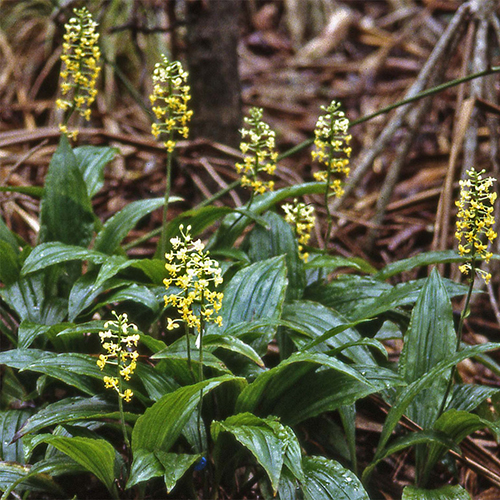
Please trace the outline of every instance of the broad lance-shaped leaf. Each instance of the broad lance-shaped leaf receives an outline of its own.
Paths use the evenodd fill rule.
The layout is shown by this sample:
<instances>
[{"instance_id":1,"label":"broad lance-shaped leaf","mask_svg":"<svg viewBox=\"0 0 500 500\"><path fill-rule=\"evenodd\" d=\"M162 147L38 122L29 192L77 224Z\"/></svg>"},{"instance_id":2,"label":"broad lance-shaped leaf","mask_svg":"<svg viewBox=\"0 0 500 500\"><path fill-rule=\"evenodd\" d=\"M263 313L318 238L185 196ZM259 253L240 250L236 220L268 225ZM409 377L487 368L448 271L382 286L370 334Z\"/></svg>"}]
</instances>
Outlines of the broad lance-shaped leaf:
<instances>
[{"instance_id":1,"label":"broad lance-shaped leaf","mask_svg":"<svg viewBox=\"0 0 500 500\"><path fill-rule=\"evenodd\" d=\"M45 427L63 423L92 419L96 419L106 417L111 419L110 415L114 414L116 419L117 405L97 396L95 396L90 398L78 397L69 398L50 404L29 418L24 424L20 430L16 433L15 438L18 439L26 434L35 432ZM137 417L128 413L129 419L133 420Z\"/></svg>"},{"instance_id":2,"label":"broad lance-shaped leaf","mask_svg":"<svg viewBox=\"0 0 500 500\"><path fill-rule=\"evenodd\" d=\"M420 293L416 304L412 312L410 324L404 337L405 341L398 367L400 373L408 384L412 383L427 373L441 361L448 359L456 350L456 337L453 320L453 313L450 300L437 270L433 269ZM445 373L436 378L430 387L418 394L408 408L406 412L409 418L425 429L431 428L436 418L447 389L449 373Z\"/></svg>"},{"instance_id":3,"label":"broad lance-shaped leaf","mask_svg":"<svg viewBox=\"0 0 500 500\"><path fill-rule=\"evenodd\" d=\"M309 337L307 340L315 341L335 327L339 327L349 324L348 320L340 314L316 302L308 301L293 301L284 307L282 318L291 324L296 326L298 330L307 332ZM348 343L361 340L361 335L353 328L346 328L336 333L335 335L325 339L325 343L321 349L318 345L314 350L323 350L339 348ZM364 364L375 364L374 357L366 347L361 346L349 347L342 354L357 363ZM297 338L293 337L295 342L301 344L297 346L303 349L308 342L297 342Z\"/></svg>"},{"instance_id":4,"label":"broad lance-shaped leaf","mask_svg":"<svg viewBox=\"0 0 500 500\"><path fill-rule=\"evenodd\" d=\"M377 464L389 456L411 447L415 446L417 447L425 444L435 445L437 442L440 447L446 450L452 450L456 453L460 454L460 449L455 441L453 440L444 433L433 430L426 430L408 434L400 437L391 442L389 446L385 448L383 453L377 456L376 460L372 461L363 472L362 481L366 483Z\"/></svg>"},{"instance_id":5,"label":"broad lance-shaped leaf","mask_svg":"<svg viewBox=\"0 0 500 500\"><path fill-rule=\"evenodd\" d=\"M326 458L317 456L318 457L303 457L303 467L305 479L302 485L303 496L304 500L371 500L359 480L353 472L345 468L337 462Z\"/></svg>"},{"instance_id":6,"label":"broad lance-shaped leaf","mask_svg":"<svg viewBox=\"0 0 500 500\"><path fill-rule=\"evenodd\" d=\"M68 437L52 435L53 436L46 436L39 442L44 442L53 446L58 450L67 455L93 474L103 483L114 498L118 498L118 493L114 482L115 478L115 472L116 452L110 443L103 439L93 439L81 437Z\"/></svg>"},{"instance_id":7,"label":"broad lance-shaped leaf","mask_svg":"<svg viewBox=\"0 0 500 500\"><path fill-rule=\"evenodd\" d=\"M163 206L165 202L164 198L155 198L144 200L138 200L130 203L108 220L97 236L94 245L94 250L110 255L114 253L131 229L133 229L139 220L153 211ZM169 197L169 203L182 200L178 197Z\"/></svg>"},{"instance_id":8,"label":"broad lance-shaped leaf","mask_svg":"<svg viewBox=\"0 0 500 500\"><path fill-rule=\"evenodd\" d=\"M257 262L284 255L287 268L287 274L289 283L287 288L286 297L286 301L301 298L305 285L304 263L299 256L297 239L294 234L289 224L274 212L268 212L262 217L268 224L268 229L257 224L250 233L243 245L243 250L245 250L252 262Z\"/></svg>"},{"instance_id":9,"label":"broad lance-shaped leaf","mask_svg":"<svg viewBox=\"0 0 500 500\"><path fill-rule=\"evenodd\" d=\"M276 494L280 477L289 440L294 438L293 432L274 419L270 418L259 418L249 412L229 417L223 422L213 421L211 428L211 433L217 447L218 436L223 432L227 432L233 435L239 443L249 450L268 475L274 492ZM214 452L218 460L226 460L220 447ZM302 475L301 469L298 474Z\"/></svg>"},{"instance_id":10,"label":"broad lance-shaped leaf","mask_svg":"<svg viewBox=\"0 0 500 500\"><path fill-rule=\"evenodd\" d=\"M477 431L488 428L493 432L498 434L500 428L498 424L484 419L475 414L465 411L461 411L452 409L442 414L436 422L434 426L435 430L441 432L450 437L451 440L458 445L464 438ZM438 461L445 454L447 450L446 446L441 446L440 443L434 443L427 449L426 463L426 467L424 471L424 477L428 476Z\"/></svg>"},{"instance_id":11,"label":"broad lance-shaped leaf","mask_svg":"<svg viewBox=\"0 0 500 500\"><path fill-rule=\"evenodd\" d=\"M79 245L85 247L91 242L94 226L94 216L85 181L78 165L77 160L70 146L66 136L62 133L59 145L52 158L46 178L44 192L41 203L40 223L40 242L58 241L70 245Z\"/></svg>"},{"instance_id":12,"label":"broad lance-shaped leaf","mask_svg":"<svg viewBox=\"0 0 500 500\"><path fill-rule=\"evenodd\" d=\"M113 160L114 156L119 152L118 148L105 147L101 147L86 145L74 149L74 153L80 170L87 187L88 196L91 198L100 191L104 183L104 169L109 162Z\"/></svg>"},{"instance_id":13,"label":"broad lance-shaped leaf","mask_svg":"<svg viewBox=\"0 0 500 500\"><path fill-rule=\"evenodd\" d=\"M435 251L420 253L418 255L392 263L384 267L384 268L374 275L375 278L381 280L385 280L395 275L415 268L421 266L428 266L434 264L440 264L458 262L463 262L463 257L453 250L446 250L444 251Z\"/></svg>"},{"instance_id":14,"label":"broad lance-shaped leaf","mask_svg":"<svg viewBox=\"0 0 500 500\"><path fill-rule=\"evenodd\" d=\"M171 492L180 478L184 475L191 466L201 458L200 454L193 455L187 454L168 453L156 450L155 455L163 467L165 484L167 489L167 493Z\"/></svg>"},{"instance_id":15,"label":"broad lance-shaped leaf","mask_svg":"<svg viewBox=\"0 0 500 500\"><path fill-rule=\"evenodd\" d=\"M21 272L23 276L40 270L53 265L76 260L87 260L95 264L101 264L109 257L105 254L84 248L80 246L70 245L59 242L51 242L42 244L36 246L25 261Z\"/></svg>"},{"instance_id":16,"label":"broad lance-shaped leaf","mask_svg":"<svg viewBox=\"0 0 500 500\"><path fill-rule=\"evenodd\" d=\"M54 494L59 497L63 497L63 492L59 486L46 474L32 474L30 466L21 465L17 463L0 461L0 491L5 493L2 498L10 497L11 491L21 492L25 491L30 492L46 492Z\"/></svg>"},{"instance_id":17,"label":"broad lance-shaped leaf","mask_svg":"<svg viewBox=\"0 0 500 500\"><path fill-rule=\"evenodd\" d=\"M326 411L332 411L342 406L350 404L363 397L387 387L392 381L383 384L370 382L356 370L343 362L322 353L294 353L275 367L258 375L252 383L241 392L236 404L236 412L250 412L264 416L272 414L278 416L288 425L293 425L305 419Z\"/></svg>"},{"instance_id":18,"label":"broad lance-shaped leaf","mask_svg":"<svg viewBox=\"0 0 500 500\"><path fill-rule=\"evenodd\" d=\"M237 272L224 290L224 297L220 314L222 318L222 329L212 324L207 328L207 333L222 334L233 325L246 321L251 322L261 319L278 320L281 314L287 285L285 258L282 256L255 263ZM251 342L252 347L261 355L266 352L268 343L271 339L275 329L268 328L261 331L266 334L262 339Z\"/></svg>"},{"instance_id":19,"label":"broad lance-shaped leaf","mask_svg":"<svg viewBox=\"0 0 500 500\"><path fill-rule=\"evenodd\" d=\"M2 460L16 462L24 464L23 444L19 441L13 442L12 441L19 429L30 415L30 412L23 410L4 410L0 412L0 456Z\"/></svg>"},{"instance_id":20,"label":"broad lance-shaped leaf","mask_svg":"<svg viewBox=\"0 0 500 500\"><path fill-rule=\"evenodd\" d=\"M410 404L421 391L431 386L435 379L448 371L451 367L468 358L476 356L491 350L500 349L500 343L488 343L485 344L467 347L451 356L450 358L439 363L429 372L405 388L398 396L386 418L377 449L375 461L384 453L387 443L398 422Z\"/></svg>"},{"instance_id":21,"label":"broad lance-shaped leaf","mask_svg":"<svg viewBox=\"0 0 500 500\"><path fill-rule=\"evenodd\" d=\"M437 489L425 489L412 486L406 486L403 491L402 500L471 500L469 493L464 488L459 485L447 485Z\"/></svg>"},{"instance_id":22,"label":"broad lance-shaped leaf","mask_svg":"<svg viewBox=\"0 0 500 500\"><path fill-rule=\"evenodd\" d=\"M200 382L196 384L180 388L173 392L164 396L148 409L136 422L132 435L132 451L139 450L154 451L159 450L168 451L180 435L185 424L199 402L200 390L205 395L223 383L228 382L244 384L245 379L228 375L223 376Z\"/></svg>"},{"instance_id":23,"label":"broad lance-shaped leaf","mask_svg":"<svg viewBox=\"0 0 500 500\"><path fill-rule=\"evenodd\" d=\"M323 193L325 189L325 183L316 182L298 184L260 195L255 197L249 210L256 215L260 215L278 203L286 199L311 194ZM219 248L229 248L233 247L234 243L246 227L253 220L238 214L230 214L224 218L219 228L209 243L210 250L215 250Z\"/></svg>"}]
</instances>

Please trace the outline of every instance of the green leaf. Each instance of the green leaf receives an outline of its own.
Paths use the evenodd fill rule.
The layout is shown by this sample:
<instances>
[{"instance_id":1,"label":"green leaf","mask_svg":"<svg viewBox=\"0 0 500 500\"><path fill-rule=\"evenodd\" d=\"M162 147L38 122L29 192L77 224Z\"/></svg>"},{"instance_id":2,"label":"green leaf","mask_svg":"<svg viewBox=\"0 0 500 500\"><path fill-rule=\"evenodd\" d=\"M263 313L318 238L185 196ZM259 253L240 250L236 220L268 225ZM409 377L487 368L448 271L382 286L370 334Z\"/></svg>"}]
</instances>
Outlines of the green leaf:
<instances>
[{"instance_id":1,"label":"green leaf","mask_svg":"<svg viewBox=\"0 0 500 500\"><path fill-rule=\"evenodd\" d=\"M366 305L368 308L372 307L375 299L388 290L392 289L392 285L367 276L358 276L353 274L351 275L340 275L335 279L328 283L319 283L315 282L307 287L304 294L305 299L317 302L338 312L351 320L356 316L357 311Z\"/></svg>"},{"instance_id":2,"label":"green leaf","mask_svg":"<svg viewBox=\"0 0 500 500\"><path fill-rule=\"evenodd\" d=\"M0 241L8 244L11 248L16 254L16 255L20 253L19 250L19 244L14 235L9 229L1 215L0 216Z\"/></svg>"},{"instance_id":3,"label":"green leaf","mask_svg":"<svg viewBox=\"0 0 500 500\"><path fill-rule=\"evenodd\" d=\"M74 151L78 166L81 172L86 185L89 198L91 198L100 191L104 183L104 169L109 162L113 160L114 156L120 151L116 148L106 147L100 147L88 145L75 148Z\"/></svg>"},{"instance_id":4,"label":"green leaf","mask_svg":"<svg viewBox=\"0 0 500 500\"><path fill-rule=\"evenodd\" d=\"M419 267L428 266L434 264L439 264L463 262L464 258L461 256L454 250L447 250L443 251L435 251L420 253L415 256L392 263L384 267L384 268L374 275L374 278L381 280L385 280L397 274Z\"/></svg>"},{"instance_id":5,"label":"green leaf","mask_svg":"<svg viewBox=\"0 0 500 500\"><path fill-rule=\"evenodd\" d=\"M452 397L447 409L455 409L470 412L474 410L487 399L499 394L500 390L499 388L485 386L472 384L458 384L453 387Z\"/></svg>"},{"instance_id":6,"label":"green leaf","mask_svg":"<svg viewBox=\"0 0 500 500\"><path fill-rule=\"evenodd\" d=\"M363 259L358 257L349 258L341 256L317 255L305 264L305 269L326 269L330 271L340 268L345 267L351 268L371 274L376 273L376 269L373 266Z\"/></svg>"},{"instance_id":7,"label":"green leaf","mask_svg":"<svg viewBox=\"0 0 500 500\"><path fill-rule=\"evenodd\" d=\"M40 242L58 241L70 245L87 246L91 241L94 225L94 217L84 178L78 166L77 160L70 146L66 136L62 133L59 145L51 160L45 183L45 190L41 201L40 224Z\"/></svg>"},{"instance_id":8,"label":"green leaf","mask_svg":"<svg viewBox=\"0 0 500 500\"><path fill-rule=\"evenodd\" d=\"M105 375L113 376L115 374L107 366L102 372L96 364L96 358L89 355L74 353L64 353L58 354L51 352L34 349L17 349L9 351L0 352L0 364L4 364L20 370L27 370L45 374L77 388L87 394L94 395L95 391L91 378L100 379Z\"/></svg>"},{"instance_id":9,"label":"green leaf","mask_svg":"<svg viewBox=\"0 0 500 500\"><path fill-rule=\"evenodd\" d=\"M260 319L275 320L279 319L283 305L287 285L285 260L283 256L255 263L237 272L224 290L224 297L220 314L222 318L222 327L211 324L206 333L222 334L233 325L243 322L252 322ZM267 349L267 344L271 340L275 330L268 328L261 333L267 332L266 336L262 335L258 341L253 343L252 347L260 354L264 354Z\"/></svg>"},{"instance_id":10,"label":"green leaf","mask_svg":"<svg viewBox=\"0 0 500 500\"><path fill-rule=\"evenodd\" d=\"M206 380L190 386L182 387L171 393L164 396L151 407L137 420L132 433L132 449L135 455L136 450L154 451L159 450L168 451L180 435L185 424L199 402L200 390L205 395L222 383L229 382L245 383L244 379L228 375Z\"/></svg>"},{"instance_id":11,"label":"green leaf","mask_svg":"<svg viewBox=\"0 0 500 500\"><path fill-rule=\"evenodd\" d=\"M229 335L207 334L203 336L203 345L207 348L211 349L220 348L228 350L242 355L248 358L261 367L264 367L264 363L260 357L251 346L237 338Z\"/></svg>"},{"instance_id":12,"label":"green leaf","mask_svg":"<svg viewBox=\"0 0 500 500\"><path fill-rule=\"evenodd\" d=\"M164 198L154 198L146 200L138 200L130 203L108 220L97 236L94 246L94 250L110 255L116 251L122 241L135 226L140 219L163 206L165 202ZM169 197L169 203L182 200L178 197Z\"/></svg>"},{"instance_id":13,"label":"green leaf","mask_svg":"<svg viewBox=\"0 0 500 500\"><path fill-rule=\"evenodd\" d=\"M114 498L118 498L118 493L114 482L115 478L115 469L116 453L110 443L103 439L93 439L82 437L68 437L52 435L53 436L46 436L40 441L49 444L61 452L67 455L78 463L87 470L92 473L103 483Z\"/></svg>"},{"instance_id":14,"label":"green leaf","mask_svg":"<svg viewBox=\"0 0 500 500\"><path fill-rule=\"evenodd\" d=\"M294 185L254 197L253 201L249 210L256 215L262 214L275 205L288 198L298 197L309 194L323 193L325 188L325 183L313 182ZM219 228L211 240L209 245L211 249L224 248L231 248L246 227L252 220L247 217L243 217L239 214L229 214L222 222Z\"/></svg>"},{"instance_id":15,"label":"green leaf","mask_svg":"<svg viewBox=\"0 0 500 500\"><path fill-rule=\"evenodd\" d=\"M0 186L0 192L12 192L24 194L38 198L42 197L45 191L44 188L36 186Z\"/></svg>"},{"instance_id":16,"label":"green leaf","mask_svg":"<svg viewBox=\"0 0 500 500\"><path fill-rule=\"evenodd\" d=\"M236 405L236 412L252 412L263 416L274 415L281 417L286 424L292 425L326 411L332 411L342 406L350 404L367 395L381 390L380 385L373 385L355 369L336 359L320 353L295 353L275 367L258 375L253 382L244 389L239 396Z\"/></svg>"},{"instance_id":17,"label":"green leaf","mask_svg":"<svg viewBox=\"0 0 500 500\"><path fill-rule=\"evenodd\" d=\"M304 342L297 342L301 348L310 343L311 348L315 346L317 351L323 351L331 349L341 348L348 343L360 341L362 337L355 329L351 327L350 321L335 311L315 302L309 301L294 301L284 306L282 318L290 324L294 325L299 331L306 332L309 338ZM374 364L375 360L367 348L363 346L355 346L346 348L342 354L357 363L364 364ZM324 341L324 346L319 345ZM330 335L329 332L335 332Z\"/></svg>"},{"instance_id":18,"label":"green leaf","mask_svg":"<svg viewBox=\"0 0 500 500\"><path fill-rule=\"evenodd\" d=\"M0 239L0 282L8 285L13 283L19 279L20 271L21 267L18 260L18 252L7 242Z\"/></svg>"},{"instance_id":19,"label":"green leaf","mask_svg":"<svg viewBox=\"0 0 500 500\"><path fill-rule=\"evenodd\" d=\"M424 489L411 486L406 486L403 491L402 496L402 500L471 500L469 493L459 485L451 486L450 484L437 489Z\"/></svg>"},{"instance_id":20,"label":"green leaf","mask_svg":"<svg viewBox=\"0 0 500 500\"><path fill-rule=\"evenodd\" d=\"M186 473L191 466L201 458L201 454L192 455L190 454L167 453L159 450L155 452L155 455L162 465L164 472L164 478L167 490L167 494L171 492L180 478Z\"/></svg>"},{"instance_id":21,"label":"green leaf","mask_svg":"<svg viewBox=\"0 0 500 500\"><path fill-rule=\"evenodd\" d=\"M433 269L420 293L416 304L412 312L410 324L404 338L405 342L400 359L398 369L405 381L409 384L417 380L427 373L441 361L448 359L456 350L456 335L454 327L452 306L446 290L437 270ZM447 390L449 374L445 372L434 380L431 386L421 391L407 408L406 415L424 429L431 428L436 419Z\"/></svg>"},{"instance_id":22,"label":"green leaf","mask_svg":"<svg viewBox=\"0 0 500 500\"><path fill-rule=\"evenodd\" d=\"M421 391L431 386L435 379L447 371L452 367L465 359L479 355L485 352L500 348L500 344L496 343L485 344L467 347L451 356L446 360L440 362L429 372L405 388L398 396L387 416L384 425L380 438L375 458L376 460L384 452L387 442L402 416L410 404Z\"/></svg>"},{"instance_id":23,"label":"green leaf","mask_svg":"<svg viewBox=\"0 0 500 500\"><path fill-rule=\"evenodd\" d=\"M141 449L136 449L133 454L133 461L129 477L125 488L128 489L139 483L164 474L164 468L154 452Z\"/></svg>"},{"instance_id":24,"label":"green leaf","mask_svg":"<svg viewBox=\"0 0 500 500\"><path fill-rule=\"evenodd\" d=\"M67 303L65 299L57 297L53 284L50 272L45 273L40 273L22 278L0 290L0 295L18 315L21 320L26 320L37 324L52 325L63 321L67 311Z\"/></svg>"},{"instance_id":25,"label":"green leaf","mask_svg":"<svg viewBox=\"0 0 500 500\"><path fill-rule=\"evenodd\" d=\"M58 424L90 419L107 418L117 410L116 403L112 403L98 396L89 398L79 397L66 398L62 400L48 405L29 418L24 424L15 437L18 439L26 434L36 432L45 427Z\"/></svg>"},{"instance_id":26,"label":"green leaf","mask_svg":"<svg viewBox=\"0 0 500 500\"><path fill-rule=\"evenodd\" d=\"M304 500L370 500L368 495L361 483L354 473L343 467L338 462L322 457L303 457L303 466L305 478L302 488L304 495Z\"/></svg>"},{"instance_id":27,"label":"green leaf","mask_svg":"<svg viewBox=\"0 0 500 500\"><path fill-rule=\"evenodd\" d=\"M383 453L379 455L377 453L376 459L369 464L363 472L362 478L363 482L370 476L377 464L392 454L399 452L410 447L425 444L430 444L439 443L439 446L455 451L457 453L461 453L460 449L455 441L449 438L446 434L432 430L425 430L402 436L394 440L389 446L385 448Z\"/></svg>"},{"instance_id":28,"label":"green leaf","mask_svg":"<svg viewBox=\"0 0 500 500\"><path fill-rule=\"evenodd\" d=\"M357 309L352 316L356 319L372 318L402 306L414 304L417 300L422 289L427 284L427 278L399 284L384 292L372 301L366 303ZM441 282L449 297L453 297L467 294L468 286L456 283L447 279L441 279Z\"/></svg>"},{"instance_id":29,"label":"green leaf","mask_svg":"<svg viewBox=\"0 0 500 500\"><path fill-rule=\"evenodd\" d=\"M52 479L45 474L30 474L31 467L10 462L0 461L0 490L6 493L1 497L6 499L11 491L22 492L22 491L39 492L48 492L59 496L63 496L61 489Z\"/></svg>"},{"instance_id":30,"label":"green leaf","mask_svg":"<svg viewBox=\"0 0 500 500\"><path fill-rule=\"evenodd\" d=\"M78 246L70 245L58 242L51 242L41 244L34 248L24 263L21 272L23 276L40 270L50 266L64 262L79 260L87 260L95 264L102 264L108 257L107 255Z\"/></svg>"},{"instance_id":31,"label":"green leaf","mask_svg":"<svg viewBox=\"0 0 500 500\"><path fill-rule=\"evenodd\" d=\"M121 289L112 294L95 306L95 309L99 309L103 306L107 304L120 303L126 301L130 301L144 306L150 309L155 314L159 312L160 304L155 295L148 287L133 283L131 285Z\"/></svg>"},{"instance_id":32,"label":"green leaf","mask_svg":"<svg viewBox=\"0 0 500 500\"><path fill-rule=\"evenodd\" d=\"M23 445L21 441L12 442L13 438L29 416L30 412L23 410L5 410L0 412L0 456L3 460L8 461L17 462L24 465L24 460Z\"/></svg>"},{"instance_id":33,"label":"green leaf","mask_svg":"<svg viewBox=\"0 0 500 500\"><path fill-rule=\"evenodd\" d=\"M458 445L464 438L479 430L487 428L495 432L499 432L499 424L483 419L477 415L464 411L452 409L447 411L441 415L434 425L434 429L447 435L452 441ZM430 473L436 464L447 451L447 446L441 446L438 442L429 447L426 458L426 468L424 472L424 477Z\"/></svg>"},{"instance_id":34,"label":"green leaf","mask_svg":"<svg viewBox=\"0 0 500 500\"><path fill-rule=\"evenodd\" d=\"M284 439L287 434L283 425L276 420L267 418L265 419L259 418L249 413L245 413L231 416L222 422L214 421L211 426L211 433L215 442L221 432L227 432L233 435L237 441L250 451L257 461L265 470L270 480L274 493L276 494L283 464L286 447L286 440ZM219 460L225 460L225 457L219 455Z\"/></svg>"},{"instance_id":35,"label":"green leaf","mask_svg":"<svg viewBox=\"0 0 500 500\"><path fill-rule=\"evenodd\" d=\"M284 255L287 268L287 274L289 282L286 295L286 300L298 299L302 296L305 285L304 265L302 259L299 257L297 240L290 226L279 216L273 212L268 212L262 218L269 224L267 229L259 225L255 226L244 243L243 247L252 262L257 262L279 256Z\"/></svg>"}]
</instances>

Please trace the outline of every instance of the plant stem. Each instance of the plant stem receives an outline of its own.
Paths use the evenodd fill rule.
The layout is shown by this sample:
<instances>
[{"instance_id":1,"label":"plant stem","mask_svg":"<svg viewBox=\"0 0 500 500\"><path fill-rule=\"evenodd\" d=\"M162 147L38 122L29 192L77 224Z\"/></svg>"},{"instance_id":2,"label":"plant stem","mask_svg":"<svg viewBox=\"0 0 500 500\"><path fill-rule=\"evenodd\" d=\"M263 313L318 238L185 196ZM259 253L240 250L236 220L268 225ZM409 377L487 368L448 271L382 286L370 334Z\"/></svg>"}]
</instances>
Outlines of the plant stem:
<instances>
[{"instance_id":1,"label":"plant stem","mask_svg":"<svg viewBox=\"0 0 500 500\"><path fill-rule=\"evenodd\" d=\"M475 280L475 272L476 264L475 260L472 260L470 272L471 276L469 280L469 286L464 306L460 316L457 332L456 353L460 350L463 332L463 327L465 319L469 314L469 308ZM456 365L452 368L447 387L436 419L440 417L444 411L446 407L447 400L453 384L453 380L456 372Z\"/></svg>"},{"instance_id":2,"label":"plant stem","mask_svg":"<svg viewBox=\"0 0 500 500\"><path fill-rule=\"evenodd\" d=\"M116 376L118 380L118 386L119 390L118 399L118 403L120 415L120 423L123 435L126 448L128 455L130 452L130 443L127 432L124 415L123 402L121 394L123 394L122 379L120 372L122 367L121 362L120 352L117 357L117 363ZM117 328L118 340L118 346L121 346L122 334L122 327L121 322Z\"/></svg>"},{"instance_id":3,"label":"plant stem","mask_svg":"<svg viewBox=\"0 0 500 500\"><path fill-rule=\"evenodd\" d=\"M166 252L167 244L167 214L168 210L170 193L171 189L171 178L172 162L173 152L168 152L167 158L166 173L165 199L164 203L162 227L160 243L160 258L163 259ZM169 140L171 140L173 135L171 132Z\"/></svg>"}]
</instances>

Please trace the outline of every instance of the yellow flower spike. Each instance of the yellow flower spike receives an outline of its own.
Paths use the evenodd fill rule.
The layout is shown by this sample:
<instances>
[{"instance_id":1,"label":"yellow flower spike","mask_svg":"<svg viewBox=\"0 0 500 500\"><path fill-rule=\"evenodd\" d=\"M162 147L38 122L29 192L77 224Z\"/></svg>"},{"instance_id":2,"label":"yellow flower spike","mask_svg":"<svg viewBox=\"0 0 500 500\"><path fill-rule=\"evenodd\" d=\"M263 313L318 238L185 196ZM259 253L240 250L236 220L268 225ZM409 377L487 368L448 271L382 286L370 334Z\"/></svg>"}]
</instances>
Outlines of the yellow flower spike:
<instances>
[{"instance_id":1,"label":"yellow flower spike","mask_svg":"<svg viewBox=\"0 0 500 500\"><path fill-rule=\"evenodd\" d=\"M173 249L165 255L167 262L165 267L171 278L163 280L168 289L173 282L181 291L164 296L166 307L171 306L175 307L182 319L188 326L200 331L202 327L200 317L205 322L213 322L220 325L223 318L215 314L221 309L223 293L210 290L211 286L218 287L222 282L222 272L217 261L209 258L209 252L205 250L205 245L199 240L193 240L190 233L191 227L184 228L182 224L179 228L182 236L169 239ZM167 318L167 329L171 330L178 327L177 321Z\"/></svg>"},{"instance_id":2,"label":"yellow flower spike","mask_svg":"<svg viewBox=\"0 0 500 500\"><path fill-rule=\"evenodd\" d=\"M241 183L242 187L250 187L255 194L261 194L274 189L274 181L264 181L258 178L258 172L264 172L272 176L275 172L278 153L274 150L276 140L274 131L270 128L268 124L262 121L263 111L261 108L250 108L249 117L245 117L244 122L251 128L240 130L242 141L240 144L240 150L245 155L242 163L235 164L236 172L242 174Z\"/></svg>"},{"instance_id":3,"label":"yellow flower spike","mask_svg":"<svg viewBox=\"0 0 500 500\"><path fill-rule=\"evenodd\" d=\"M88 10L84 7L73 11L75 15L65 24L66 34L62 37L65 41L62 46L63 51L61 56L62 68L60 75L61 79L61 93L65 98L56 100L56 106L69 114L58 128L70 138L75 138L79 131L68 132L66 123L74 110L86 120L90 120L90 107L95 99L97 92L95 88L96 82L101 69L99 65L100 55L98 44L99 35L96 31L97 26Z\"/></svg>"},{"instance_id":4,"label":"yellow flower spike","mask_svg":"<svg viewBox=\"0 0 500 500\"><path fill-rule=\"evenodd\" d=\"M299 255L306 263L308 259L308 253L304 251L304 245L307 245L311 236L311 232L315 224L316 219L314 206L300 202L296 199L294 199L293 204L285 203L282 207L285 213L285 219L293 228L298 240L299 246Z\"/></svg>"},{"instance_id":5,"label":"yellow flower spike","mask_svg":"<svg viewBox=\"0 0 500 500\"><path fill-rule=\"evenodd\" d=\"M326 170L321 170L313 174L315 179L319 182L329 182L329 189L333 192L336 197L341 197L344 191L341 185L343 178L348 176L350 172L349 166L349 160L352 150L348 145L352 137L348 133L349 125L349 121L343 112L339 110L340 103L333 101L328 107L322 106L321 109L326 112L318 118L315 130L315 138L314 143L316 150L311 153L312 159L326 166ZM332 179L332 176L337 176L337 178Z\"/></svg>"},{"instance_id":6,"label":"yellow flower spike","mask_svg":"<svg viewBox=\"0 0 500 500\"><path fill-rule=\"evenodd\" d=\"M129 323L127 314L118 315L114 310L112 312L116 319L105 322L104 327L106 330L99 332L101 343L107 354L100 354L98 359L97 364L102 371L107 364L115 366L119 376L114 377L104 376L103 380L106 388L111 388L115 390L121 398L128 402L132 399L133 393L129 388L122 392L121 387L122 379L129 382L137 366L136 360L140 356L135 349L140 339L139 333L132 333L137 332L138 328L135 324Z\"/></svg>"},{"instance_id":7,"label":"yellow flower spike","mask_svg":"<svg viewBox=\"0 0 500 500\"><path fill-rule=\"evenodd\" d=\"M159 122L152 125L152 133L155 138L165 137L164 145L168 152L173 152L176 144L176 135L187 139L189 134L189 129L187 124L191 119L193 112L187 108L186 102L190 100L190 87L186 84L188 77L188 73L183 68L180 62L176 61L170 62L166 56L162 54L162 61L156 64L153 74L153 94L150 95L151 104L156 104L151 108Z\"/></svg>"},{"instance_id":8,"label":"yellow flower spike","mask_svg":"<svg viewBox=\"0 0 500 500\"><path fill-rule=\"evenodd\" d=\"M472 168L466 172L468 179L460 180L460 200L455 203L458 209L455 235L459 243L458 248L459 254L468 260L458 268L464 274L469 274L476 260L481 260L488 262L492 255L488 250L488 244L493 242L498 235L493 229L495 220L492 214L497 193L489 191L496 179L491 177L483 178L484 170L478 172ZM491 274L474 266L475 272L487 282L491 279Z\"/></svg>"}]
</instances>

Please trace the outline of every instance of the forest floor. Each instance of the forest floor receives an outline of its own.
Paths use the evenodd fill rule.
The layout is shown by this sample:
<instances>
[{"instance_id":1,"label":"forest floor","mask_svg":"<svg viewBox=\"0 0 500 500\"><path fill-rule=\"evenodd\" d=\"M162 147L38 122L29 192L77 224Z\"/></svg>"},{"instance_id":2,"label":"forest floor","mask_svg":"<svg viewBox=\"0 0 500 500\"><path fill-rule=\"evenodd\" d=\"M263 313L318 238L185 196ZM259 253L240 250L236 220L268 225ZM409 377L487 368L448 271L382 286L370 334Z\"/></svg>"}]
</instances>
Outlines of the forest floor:
<instances>
[{"instance_id":1,"label":"forest floor","mask_svg":"<svg viewBox=\"0 0 500 500\"><path fill-rule=\"evenodd\" d=\"M321 106L338 100L352 122L399 101L416 79L458 8L459 1L391 2L402 6L396 12L388 1L348 1L317 27L309 17L294 19L285 0L272 2L247 2L239 48L243 107L262 106L266 120L277 133L281 153L311 138ZM376 267L437 248L435 239L438 205L456 142L457 102L470 91L466 84L437 93L420 121L400 126L335 212L335 231L329 246L331 254L362 257ZM59 136L54 104L57 97L58 45L47 43L47 19L23 17L23 25L15 35L0 32L0 110L0 186L41 186ZM150 135L150 119L109 65L105 70L105 96L100 96L89 128L82 130L80 137L84 143L115 145L121 153L107 171L105 187L95 198L96 211L105 219L134 199L162 196L164 187L164 149ZM173 175L172 192L186 201L172 206L172 217L211 196L237 178L234 167L239 151L201 138L181 141ZM498 295L498 266L490 289L474 301L472 315L467 319L464 340L473 343L500 338L499 324L494 312ZM38 203L25 194L0 192L0 210L9 227L33 245L38 229ZM478 166L498 175L498 150L492 146L495 139L486 124L490 117L497 119L500 109L496 103L476 100L478 118L476 155ZM371 458L383 421L383 408L375 399L363 405L357 422L361 463ZM351 127L353 154L352 171L386 126L393 111ZM387 499L399 497L403 484L410 484L414 473L397 454L384 465L379 491ZM309 146L279 162L277 186L313 179ZM476 500L500 499L500 490L479 473L462 465L457 474ZM413 134L404 155L405 159L382 216L377 205L384 181L408 134ZM448 56L439 81L447 81L461 77L468 30L464 29L454 50ZM477 446L475 460L499 471L497 443L490 434L475 434L473 441ZM459 372L464 381L500 386L500 380L481 365L462 363ZM160 226L162 215L158 212L142 221L130 237L130 242ZM153 238L129 249L130 256L152 256L157 240ZM239 189L218 200L219 204L242 205L248 195ZM147 106L148 75L138 66L138 92ZM454 209L448 215L445 248L454 248ZM456 268L442 270L447 277L459 278ZM496 74L493 81L498 99L499 80ZM321 243L321 229L317 229L313 239ZM125 74L132 78L133 69L122 66ZM423 276L407 274L405 280ZM496 150L496 161L488 155ZM307 32L316 28L319 35ZM308 201L322 202L312 196ZM458 172L453 183L458 186Z\"/></svg>"}]
</instances>

